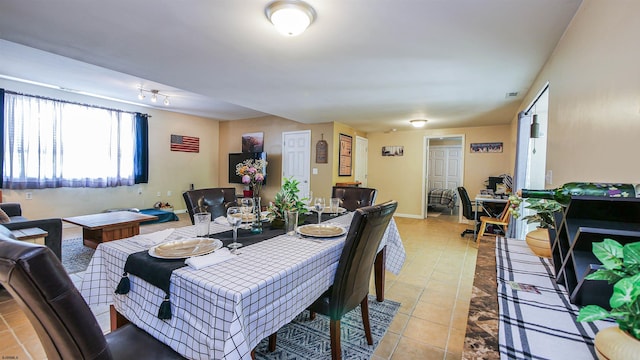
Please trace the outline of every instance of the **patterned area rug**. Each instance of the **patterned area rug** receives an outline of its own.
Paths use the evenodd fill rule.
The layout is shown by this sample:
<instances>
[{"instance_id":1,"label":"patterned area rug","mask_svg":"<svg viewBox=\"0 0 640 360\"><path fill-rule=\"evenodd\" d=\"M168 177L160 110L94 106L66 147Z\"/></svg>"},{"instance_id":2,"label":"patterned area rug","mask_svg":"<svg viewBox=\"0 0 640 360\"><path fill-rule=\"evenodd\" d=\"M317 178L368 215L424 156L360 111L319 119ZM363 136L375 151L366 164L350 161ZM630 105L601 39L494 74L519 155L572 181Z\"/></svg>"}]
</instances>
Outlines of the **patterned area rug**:
<instances>
[{"instance_id":1,"label":"patterned area rug","mask_svg":"<svg viewBox=\"0 0 640 360\"><path fill-rule=\"evenodd\" d=\"M309 311L304 311L290 323L279 330L277 336L277 344L276 349L273 353L268 352L268 339L264 339L256 348L256 359L270 360L275 359L331 359L329 319L319 313L313 321L309 320ZM370 323L374 345L370 346L367 343L362 323L361 312L359 307L345 315L341 321L341 343L343 359L370 359L377 346L386 332L401 304L387 299L381 303L376 301L374 296L369 295L369 301Z\"/></svg>"},{"instance_id":2,"label":"patterned area rug","mask_svg":"<svg viewBox=\"0 0 640 360\"><path fill-rule=\"evenodd\" d=\"M83 243L82 238L66 239L62 241L62 263L69 274L85 271L95 251L94 249L84 246Z\"/></svg>"}]
</instances>

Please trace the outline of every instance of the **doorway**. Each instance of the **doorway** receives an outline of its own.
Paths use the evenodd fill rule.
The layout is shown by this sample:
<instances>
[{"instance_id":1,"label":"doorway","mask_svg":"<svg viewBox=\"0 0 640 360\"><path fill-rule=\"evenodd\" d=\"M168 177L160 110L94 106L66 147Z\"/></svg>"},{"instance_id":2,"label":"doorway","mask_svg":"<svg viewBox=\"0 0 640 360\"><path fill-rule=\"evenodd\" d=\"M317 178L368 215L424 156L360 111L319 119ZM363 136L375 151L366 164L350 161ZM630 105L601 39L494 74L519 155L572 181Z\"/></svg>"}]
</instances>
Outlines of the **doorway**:
<instances>
[{"instance_id":1,"label":"doorway","mask_svg":"<svg viewBox=\"0 0 640 360\"><path fill-rule=\"evenodd\" d=\"M298 181L301 194L308 194L310 187L310 178L311 130L305 130L303 131L283 132L282 139L283 142L282 147L282 174L283 178L292 178Z\"/></svg>"},{"instance_id":2,"label":"doorway","mask_svg":"<svg viewBox=\"0 0 640 360\"><path fill-rule=\"evenodd\" d=\"M455 222L461 222L461 214L457 192L457 187L463 185L464 154L463 149L464 139L464 135L449 135L445 136L425 136L424 143L426 159L424 167L423 196L422 218L427 218L429 194L432 189L445 189L454 190L457 198L453 209L443 213L454 215Z\"/></svg>"},{"instance_id":3,"label":"doorway","mask_svg":"<svg viewBox=\"0 0 640 360\"><path fill-rule=\"evenodd\" d=\"M355 174L354 181L362 183L359 185L367 188L368 168L368 139L364 138L365 137L356 136L355 148Z\"/></svg>"}]
</instances>

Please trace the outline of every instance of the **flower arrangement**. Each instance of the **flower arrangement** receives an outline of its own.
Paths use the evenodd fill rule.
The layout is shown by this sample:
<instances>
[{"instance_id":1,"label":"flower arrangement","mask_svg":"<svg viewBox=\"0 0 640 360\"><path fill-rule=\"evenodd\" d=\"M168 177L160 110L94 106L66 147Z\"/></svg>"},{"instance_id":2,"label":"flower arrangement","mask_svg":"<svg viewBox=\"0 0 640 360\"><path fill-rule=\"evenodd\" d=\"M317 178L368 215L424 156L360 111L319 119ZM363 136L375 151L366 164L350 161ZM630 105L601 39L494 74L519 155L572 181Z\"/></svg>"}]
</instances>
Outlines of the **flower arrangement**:
<instances>
[{"instance_id":1,"label":"flower arrangement","mask_svg":"<svg viewBox=\"0 0 640 360\"><path fill-rule=\"evenodd\" d=\"M268 163L266 160L258 159L248 159L236 165L236 174L242 177L242 183L248 185L253 191L255 197L259 196L265 174L262 173L262 169L265 169Z\"/></svg>"}]
</instances>

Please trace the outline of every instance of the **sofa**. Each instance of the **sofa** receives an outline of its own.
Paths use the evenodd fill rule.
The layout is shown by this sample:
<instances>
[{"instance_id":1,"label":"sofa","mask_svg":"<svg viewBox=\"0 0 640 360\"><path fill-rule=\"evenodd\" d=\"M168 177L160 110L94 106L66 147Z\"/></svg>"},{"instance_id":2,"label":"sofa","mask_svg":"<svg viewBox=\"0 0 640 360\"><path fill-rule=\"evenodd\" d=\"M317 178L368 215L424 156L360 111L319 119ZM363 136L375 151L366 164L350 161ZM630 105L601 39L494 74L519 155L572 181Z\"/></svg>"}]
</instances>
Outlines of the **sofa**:
<instances>
[{"instance_id":1,"label":"sofa","mask_svg":"<svg viewBox=\"0 0 640 360\"><path fill-rule=\"evenodd\" d=\"M48 232L48 236L45 239L45 245L50 248L59 259L61 259L62 226L62 220L59 218L52 218L46 219L30 220L22 216L22 212L20 203L0 203L0 207L7 215L10 222L2 223L3 226L10 230L17 230L36 227Z\"/></svg>"}]
</instances>

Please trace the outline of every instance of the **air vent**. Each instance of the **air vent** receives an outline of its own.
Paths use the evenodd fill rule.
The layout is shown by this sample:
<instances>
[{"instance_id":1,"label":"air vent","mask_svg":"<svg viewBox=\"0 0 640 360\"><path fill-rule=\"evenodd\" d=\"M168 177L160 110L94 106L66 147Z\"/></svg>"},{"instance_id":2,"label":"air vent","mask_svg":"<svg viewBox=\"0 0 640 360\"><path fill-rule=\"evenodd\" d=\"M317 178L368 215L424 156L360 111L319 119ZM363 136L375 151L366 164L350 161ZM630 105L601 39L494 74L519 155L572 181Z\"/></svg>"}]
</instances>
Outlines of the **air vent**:
<instances>
[{"instance_id":1,"label":"air vent","mask_svg":"<svg viewBox=\"0 0 640 360\"><path fill-rule=\"evenodd\" d=\"M518 92L508 92L505 97L507 98L511 98L516 97L518 96Z\"/></svg>"}]
</instances>

